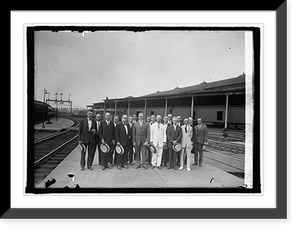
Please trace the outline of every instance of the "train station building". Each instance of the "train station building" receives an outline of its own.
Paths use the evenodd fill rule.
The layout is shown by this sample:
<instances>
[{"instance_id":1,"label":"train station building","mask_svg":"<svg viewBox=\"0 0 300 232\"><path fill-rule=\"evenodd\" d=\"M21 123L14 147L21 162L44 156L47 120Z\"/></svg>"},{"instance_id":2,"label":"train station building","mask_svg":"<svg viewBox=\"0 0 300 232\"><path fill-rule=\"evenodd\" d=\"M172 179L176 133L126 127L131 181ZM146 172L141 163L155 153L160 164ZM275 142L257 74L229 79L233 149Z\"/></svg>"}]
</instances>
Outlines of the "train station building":
<instances>
[{"instance_id":1,"label":"train station building","mask_svg":"<svg viewBox=\"0 0 300 232\"><path fill-rule=\"evenodd\" d=\"M142 112L146 115L166 115L170 113L174 116L180 115L183 118L192 116L194 120L201 118L207 125L216 125L224 127L233 126L244 128L245 124L245 103L246 99L245 92L246 87L245 82L245 73L236 77L213 82L204 82L199 84L181 88L177 87L173 89L165 91L159 91L138 97L128 97L111 99L107 98L100 102L93 103L90 107L94 108L95 112L98 112L102 115L107 111L120 116L124 114L131 115L135 114L137 115Z\"/></svg>"}]
</instances>

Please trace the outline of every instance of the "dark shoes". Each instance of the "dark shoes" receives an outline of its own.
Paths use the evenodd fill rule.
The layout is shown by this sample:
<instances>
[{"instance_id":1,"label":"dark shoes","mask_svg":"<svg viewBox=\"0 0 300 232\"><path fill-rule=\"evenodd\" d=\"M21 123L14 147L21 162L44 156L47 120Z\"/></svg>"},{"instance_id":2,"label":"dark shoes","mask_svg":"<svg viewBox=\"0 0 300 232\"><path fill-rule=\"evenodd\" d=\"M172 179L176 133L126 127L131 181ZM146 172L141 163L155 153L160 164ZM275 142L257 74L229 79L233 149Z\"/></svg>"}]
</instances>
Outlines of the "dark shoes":
<instances>
[{"instance_id":1,"label":"dark shoes","mask_svg":"<svg viewBox=\"0 0 300 232\"><path fill-rule=\"evenodd\" d=\"M88 167L89 170L93 170L93 168L92 167Z\"/></svg>"},{"instance_id":2,"label":"dark shoes","mask_svg":"<svg viewBox=\"0 0 300 232\"><path fill-rule=\"evenodd\" d=\"M81 166L80 171L84 171L84 168L82 167Z\"/></svg>"},{"instance_id":3,"label":"dark shoes","mask_svg":"<svg viewBox=\"0 0 300 232\"><path fill-rule=\"evenodd\" d=\"M120 170L122 170L121 166L116 167Z\"/></svg>"},{"instance_id":4,"label":"dark shoes","mask_svg":"<svg viewBox=\"0 0 300 232\"><path fill-rule=\"evenodd\" d=\"M143 165L143 168L147 170L149 169L145 166L147 165Z\"/></svg>"},{"instance_id":5,"label":"dark shoes","mask_svg":"<svg viewBox=\"0 0 300 232\"><path fill-rule=\"evenodd\" d=\"M152 165L151 168L152 169L154 169L156 167Z\"/></svg>"},{"instance_id":6,"label":"dark shoes","mask_svg":"<svg viewBox=\"0 0 300 232\"><path fill-rule=\"evenodd\" d=\"M142 165L138 165L135 169L139 169L141 166Z\"/></svg>"},{"instance_id":7,"label":"dark shoes","mask_svg":"<svg viewBox=\"0 0 300 232\"><path fill-rule=\"evenodd\" d=\"M129 167L125 165L121 166L126 169L129 169Z\"/></svg>"},{"instance_id":8,"label":"dark shoes","mask_svg":"<svg viewBox=\"0 0 300 232\"><path fill-rule=\"evenodd\" d=\"M157 166L157 167L160 171L162 168L161 166Z\"/></svg>"}]
</instances>

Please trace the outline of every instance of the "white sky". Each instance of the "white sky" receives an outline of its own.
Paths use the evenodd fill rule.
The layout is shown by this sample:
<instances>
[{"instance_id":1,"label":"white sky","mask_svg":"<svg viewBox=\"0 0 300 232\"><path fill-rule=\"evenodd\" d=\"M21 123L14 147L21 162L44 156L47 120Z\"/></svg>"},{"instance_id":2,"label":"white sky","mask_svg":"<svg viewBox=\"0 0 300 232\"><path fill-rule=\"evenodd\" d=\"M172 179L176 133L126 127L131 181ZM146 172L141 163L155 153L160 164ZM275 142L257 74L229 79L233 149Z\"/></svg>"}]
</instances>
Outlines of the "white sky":
<instances>
[{"instance_id":1,"label":"white sky","mask_svg":"<svg viewBox=\"0 0 300 232\"><path fill-rule=\"evenodd\" d=\"M132 96L139 96L159 91L198 84L204 81L208 82L235 77L245 72L245 45L244 32L239 31L149 31L136 33L128 31L100 31L81 34L77 32L63 32L39 31L35 34L35 64L36 68L35 77L35 98L42 101L44 87L50 94L51 99L55 98L55 93L63 93L63 100L68 100L68 94L72 95L73 106L83 106L101 101L106 97L113 98Z\"/></svg>"}]
</instances>

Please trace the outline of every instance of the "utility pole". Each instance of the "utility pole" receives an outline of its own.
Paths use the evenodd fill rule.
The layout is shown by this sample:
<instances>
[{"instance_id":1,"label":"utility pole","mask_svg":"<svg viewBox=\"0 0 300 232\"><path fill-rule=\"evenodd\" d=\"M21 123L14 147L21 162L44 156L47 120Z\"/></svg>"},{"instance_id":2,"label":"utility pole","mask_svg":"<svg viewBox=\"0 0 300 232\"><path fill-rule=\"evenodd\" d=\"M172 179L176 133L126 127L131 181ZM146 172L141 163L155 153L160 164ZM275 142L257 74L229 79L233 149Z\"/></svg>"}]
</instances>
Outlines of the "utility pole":
<instances>
[{"instance_id":1,"label":"utility pole","mask_svg":"<svg viewBox=\"0 0 300 232\"><path fill-rule=\"evenodd\" d=\"M45 111L48 110L47 106L45 105L45 110L43 110L43 117L42 128L45 128L44 122L45 120L44 116L45 118ZM46 89L44 89L43 102L45 103L45 95L48 94L48 93Z\"/></svg>"}]
</instances>

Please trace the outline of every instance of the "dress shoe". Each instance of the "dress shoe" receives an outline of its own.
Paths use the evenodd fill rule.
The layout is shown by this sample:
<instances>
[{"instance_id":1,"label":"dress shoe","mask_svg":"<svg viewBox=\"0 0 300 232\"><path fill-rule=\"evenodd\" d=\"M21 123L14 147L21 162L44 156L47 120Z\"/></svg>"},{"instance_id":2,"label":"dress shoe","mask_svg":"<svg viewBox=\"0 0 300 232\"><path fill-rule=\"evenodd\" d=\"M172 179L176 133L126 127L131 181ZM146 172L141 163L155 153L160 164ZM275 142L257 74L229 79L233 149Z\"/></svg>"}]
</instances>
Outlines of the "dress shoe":
<instances>
[{"instance_id":1,"label":"dress shoe","mask_svg":"<svg viewBox=\"0 0 300 232\"><path fill-rule=\"evenodd\" d=\"M173 167L175 168L173 169L177 171L179 169L177 167Z\"/></svg>"},{"instance_id":2,"label":"dress shoe","mask_svg":"<svg viewBox=\"0 0 300 232\"><path fill-rule=\"evenodd\" d=\"M100 170L104 171L106 168L104 165L101 169L100 167Z\"/></svg>"},{"instance_id":3,"label":"dress shoe","mask_svg":"<svg viewBox=\"0 0 300 232\"><path fill-rule=\"evenodd\" d=\"M149 169L145 166L147 165L143 165L143 168L147 170Z\"/></svg>"},{"instance_id":4,"label":"dress shoe","mask_svg":"<svg viewBox=\"0 0 300 232\"><path fill-rule=\"evenodd\" d=\"M199 164L200 167L202 167L202 164Z\"/></svg>"},{"instance_id":5,"label":"dress shoe","mask_svg":"<svg viewBox=\"0 0 300 232\"><path fill-rule=\"evenodd\" d=\"M156 167L152 165L151 168L152 169L154 169Z\"/></svg>"},{"instance_id":6,"label":"dress shoe","mask_svg":"<svg viewBox=\"0 0 300 232\"><path fill-rule=\"evenodd\" d=\"M112 169L114 167L112 165L108 165L107 167L108 169Z\"/></svg>"},{"instance_id":7,"label":"dress shoe","mask_svg":"<svg viewBox=\"0 0 300 232\"><path fill-rule=\"evenodd\" d=\"M120 170L122 170L121 166L116 167Z\"/></svg>"},{"instance_id":8,"label":"dress shoe","mask_svg":"<svg viewBox=\"0 0 300 232\"><path fill-rule=\"evenodd\" d=\"M129 169L129 167L125 165L121 166L126 169Z\"/></svg>"},{"instance_id":9,"label":"dress shoe","mask_svg":"<svg viewBox=\"0 0 300 232\"><path fill-rule=\"evenodd\" d=\"M169 170L173 167L168 167L167 170Z\"/></svg>"},{"instance_id":10,"label":"dress shoe","mask_svg":"<svg viewBox=\"0 0 300 232\"><path fill-rule=\"evenodd\" d=\"M183 168L182 165L179 169L180 170L184 169Z\"/></svg>"},{"instance_id":11,"label":"dress shoe","mask_svg":"<svg viewBox=\"0 0 300 232\"><path fill-rule=\"evenodd\" d=\"M88 167L89 170L93 170L93 168L92 167Z\"/></svg>"},{"instance_id":12,"label":"dress shoe","mask_svg":"<svg viewBox=\"0 0 300 232\"><path fill-rule=\"evenodd\" d=\"M141 166L142 165L138 165L135 169L139 169Z\"/></svg>"},{"instance_id":13,"label":"dress shoe","mask_svg":"<svg viewBox=\"0 0 300 232\"><path fill-rule=\"evenodd\" d=\"M157 166L157 167L160 171L162 168L161 166Z\"/></svg>"},{"instance_id":14,"label":"dress shoe","mask_svg":"<svg viewBox=\"0 0 300 232\"><path fill-rule=\"evenodd\" d=\"M187 171L190 172L191 171L190 168L187 168Z\"/></svg>"},{"instance_id":15,"label":"dress shoe","mask_svg":"<svg viewBox=\"0 0 300 232\"><path fill-rule=\"evenodd\" d=\"M84 171L84 168L82 167L81 166L80 171Z\"/></svg>"},{"instance_id":16,"label":"dress shoe","mask_svg":"<svg viewBox=\"0 0 300 232\"><path fill-rule=\"evenodd\" d=\"M197 163L193 163L192 165L197 165Z\"/></svg>"}]
</instances>

